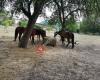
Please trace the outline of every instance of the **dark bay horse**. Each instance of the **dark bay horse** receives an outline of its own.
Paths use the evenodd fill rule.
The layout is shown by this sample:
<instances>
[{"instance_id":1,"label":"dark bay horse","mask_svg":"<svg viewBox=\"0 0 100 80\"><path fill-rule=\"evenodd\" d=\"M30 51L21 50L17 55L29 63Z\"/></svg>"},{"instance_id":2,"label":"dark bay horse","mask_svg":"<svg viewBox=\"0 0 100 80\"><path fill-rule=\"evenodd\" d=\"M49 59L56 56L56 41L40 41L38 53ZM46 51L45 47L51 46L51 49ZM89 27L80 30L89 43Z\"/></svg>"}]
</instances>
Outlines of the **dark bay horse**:
<instances>
[{"instance_id":1,"label":"dark bay horse","mask_svg":"<svg viewBox=\"0 0 100 80\"><path fill-rule=\"evenodd\" d=\"M19 42L20 40L20 39L25 30L25 28L23 27L16 27L15 31L15 35L14 40L15 42L19 34Z\"/></svg>"},{"instance_id":2,"label":"dark bay horse","mask_svg":"<svg viewBox=\"0 0 100 80\"><path fill-rule=\"evenodd\" d=\"M34 36L37 35L40 41L40 35L44 41L44 37L46 37L46 31L45 31L41 29L35 29L35 27L32 31L30 38L31 39L32 37L32 42L34 42ZM25 31L25 28L23 27L16 27L15 32L15 36L14 40L15 42L19 34L19 42L20 40L22 35Z\"/></svg>"},{"instance_id":3,"label":"dark bay horse","mask_svg":"<svg viewBox=\"0 0 100 80\"><path fill-rule=\"evenodd\" d=\"M31 39L32 37L32 42L34 42L34 30L35 32L35 36L36 34L38 39L40 42L40 36L41 36L44 43L44 39L46 36L46 31L42 29L38 29L34 28L32 31L30 38Z\"/></svg>"},{"instance_id":4,"label":"dark bay horse","mask_svg":"<svg viewBox=\"0 0 100 80\"><path fill-rule=\"evenodd\" d=\"M69 44L72 43L72 48L74 48L74 33L67 31L58 31L54 33L54 36L55 38L57 34L61 36L62 44L64 43L65 39L66 38L67 38L68 44L66 46L67 48Z\"/></svg>"}]
</instances>

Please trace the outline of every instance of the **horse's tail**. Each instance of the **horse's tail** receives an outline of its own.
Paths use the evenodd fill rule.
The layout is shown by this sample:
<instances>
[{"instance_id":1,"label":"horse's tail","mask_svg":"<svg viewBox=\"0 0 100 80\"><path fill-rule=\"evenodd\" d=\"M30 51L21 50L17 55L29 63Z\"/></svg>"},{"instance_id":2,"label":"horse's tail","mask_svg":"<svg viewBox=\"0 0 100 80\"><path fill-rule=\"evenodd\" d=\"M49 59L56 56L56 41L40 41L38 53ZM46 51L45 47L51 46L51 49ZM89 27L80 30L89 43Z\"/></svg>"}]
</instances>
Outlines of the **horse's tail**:
<instances>
[{"instance_id":1,"label":"horse's tail","mask_svg":"<svg viewBox=\"0 0 100 80\"><path fill-rule=\"evenodd\" d=\"M14 40L15 42L18 35L18 26L15 30L15 36Z\"/></svg>"},{"instance_id":2,"label":"horse's tail","mask_svg":"<svg viewBox=\"0 0 100 80\"><path fill-rule=\"evenodd\" d=\"M72 34L72 48L74 48L74 34Z\"/></svg>"}]
</instances>

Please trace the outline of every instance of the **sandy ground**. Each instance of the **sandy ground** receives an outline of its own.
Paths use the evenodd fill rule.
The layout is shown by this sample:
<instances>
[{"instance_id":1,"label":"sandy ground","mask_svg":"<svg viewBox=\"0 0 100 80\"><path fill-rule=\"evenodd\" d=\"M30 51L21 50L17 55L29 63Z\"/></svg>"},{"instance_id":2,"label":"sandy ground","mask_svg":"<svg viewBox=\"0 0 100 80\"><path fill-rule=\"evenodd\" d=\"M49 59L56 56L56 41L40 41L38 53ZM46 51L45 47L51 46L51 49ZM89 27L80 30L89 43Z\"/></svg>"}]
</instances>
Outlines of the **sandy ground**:
<instances>
[{"instance_id":1,"label":"sandy ground","mask_svg":"<svg viewBox=\"0 0 100 80\"><path fill-rule=\"evenodd\" d=\"M8 32L4 32L6 31L2 28L0 28L0 80L100 80L100 36L91 36L87 35L75 34L75 41L78 41L78 44L74 46L76 47L73 49L63 47L58 37L60 36L57 36L57 46L55 47L46 47L46 52L42 53L44 54L40 56L40 55L36 53L34 44L32 46L30 40L27 49L18 48L18 39L17 42L13 42L14 34L14 28L12 28L12 27L8 29ZM53 37L53 32L48 32L47 35Z\"/></svg>"}]
</instances>

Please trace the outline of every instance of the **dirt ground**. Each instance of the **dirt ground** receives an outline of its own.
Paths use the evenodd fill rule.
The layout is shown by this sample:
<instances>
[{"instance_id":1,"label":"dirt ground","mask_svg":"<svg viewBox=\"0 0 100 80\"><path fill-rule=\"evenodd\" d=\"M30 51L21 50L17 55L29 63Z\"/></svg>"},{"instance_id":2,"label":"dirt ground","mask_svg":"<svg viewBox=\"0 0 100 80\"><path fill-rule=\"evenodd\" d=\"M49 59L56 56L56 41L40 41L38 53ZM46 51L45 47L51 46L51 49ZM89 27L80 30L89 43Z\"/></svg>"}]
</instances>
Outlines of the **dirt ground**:
<instances>
[{"instance_id":1,"label":"dirt ground","mask_svg":"<svg viewBox=\"0 0 100 80\"><path fill-rule=\"evenodd\" d=\"M14 29L16 29L12 27L7 30L9 32L4 32L6 31L2 28L0 28L0 80L100 80L100 36L93 36L89 35L75 34L75 41L78 41L74 49L66 48L63 46L62 45L59 38L58 37L60 36L57 36L57 46L55 47L46 46L46 51L40 56L35 50L35 46L30 44L32 43L29 40L28 48L26 49L18 48L18 39L17 42L15 42L13 41L14 35ZM53 37L53 31L51 31L47 33L47 35Z\"/></svg>"}]
</instances>

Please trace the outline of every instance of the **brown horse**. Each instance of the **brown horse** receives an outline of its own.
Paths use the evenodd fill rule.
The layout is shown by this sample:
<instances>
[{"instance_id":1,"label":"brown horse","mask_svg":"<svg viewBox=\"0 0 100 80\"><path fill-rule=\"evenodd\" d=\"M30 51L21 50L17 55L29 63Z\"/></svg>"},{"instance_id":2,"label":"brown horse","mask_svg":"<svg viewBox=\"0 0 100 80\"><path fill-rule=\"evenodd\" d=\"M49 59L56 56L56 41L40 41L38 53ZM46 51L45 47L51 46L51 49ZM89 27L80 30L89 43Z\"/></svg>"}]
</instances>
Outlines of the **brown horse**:
<instances>
[{"instance_id":1,"label":"brown horse","mask_svg":"<svg viewBox=\"0 0 100 80\"><path fill-rule=\"evenodd\" d=\"M34 43L34 37L36 34L37 36L37 37L39 40L40 42L40 35L42 38L44 44L44 39L46 36L46 31L41 29L33 29L30 37L30 40L32 36L32 43ZM35 31L35 35L34 34Z\"/></svg>"},{"instance_id":2,"label":"brown horse","mask_svg":"<svg viewBox=\"0 0 100 80\"><path fill-rule=\"evenodd\" d=\"M16 41L18 34L19 36L19 42L20 40L20 39L25 30L25 28L23 27L16 27L15 32L14 42L15 41Z\"/></svg>"},{"instance_id":3,"label":"brown horse","mask_svg":"<svg viewBox=\"0 0 100 80\"><path fill-rule=\"evenodd\" d=\"M46 31L45 31L41 29L33 29L31 34L30 39L32 38L32 43L34 43L34 36L37 35L40 41L40 35L44 41L44 37L46 37ZM23 27L17 27L15 30L15 36L14 40L15 42L19 34L19 42L20 40L22 35L25 31L25 28Z\"/></svg>"},{"instance_id":4,"label":"brown horse","mask_svg":"<svg viewBox=\"0 0 100 80\"><path fill-rule=\"evenodd\" d=\"M57 34L61 36L62 44L64 43L65 39L66 38L67 38L68 44L66 46L67 48L69 44L72 43L72 48L74 48L74 34L72 32L66 31L58 31L54 33L54 36L55 38ZM70 40L71 40L71 41L70 42Z\"/></svg>"}]
</instances>

